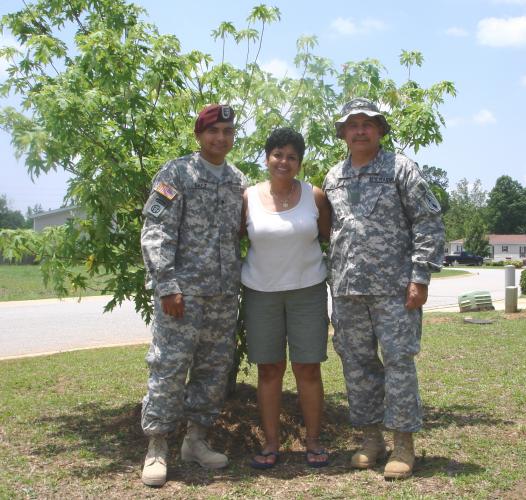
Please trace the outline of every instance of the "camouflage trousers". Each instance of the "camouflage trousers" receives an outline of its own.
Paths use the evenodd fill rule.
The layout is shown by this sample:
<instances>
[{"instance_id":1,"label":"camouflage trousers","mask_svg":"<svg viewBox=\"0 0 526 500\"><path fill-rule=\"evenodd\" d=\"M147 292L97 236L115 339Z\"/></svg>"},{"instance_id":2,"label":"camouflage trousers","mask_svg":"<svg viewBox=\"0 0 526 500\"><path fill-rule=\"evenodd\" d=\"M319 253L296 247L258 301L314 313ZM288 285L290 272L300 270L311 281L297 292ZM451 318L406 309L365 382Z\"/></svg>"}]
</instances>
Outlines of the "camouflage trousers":
<instances>
[{"instance_id":1,"label":"camouflage trousers","mask_svg":"<svg viewBox=\"0 0 526 500\"><path fill-rule=\"evenodd\" d=\"M150 372L148 382L148 392L143 400L141 425L146 435L163 434L176 430L179 421L183 418L199 423L207 427L211 426L221 410L224 400L228 375L232 366L235 347L235 333L237 317L237 296L227 295L208 297L184 296L185 306L184 317L177 319L162 312L159 299L155 297L155 309L152 330L153 338L146 359Z\"/></svg>"},{"instance_id":2,"label":"camouflage trousers","mask_svg":"<svg viewBox=\"0 0 526 500\"><path fill-rule=\"evenodd\" d=\"M357 426L383 423L386 428L406 432L416 432L422 427L422 409L419 395L417 375L414 357L419 351L422 325L422 309L408 310L404 307L405 296L357 296L334 297L332 319L334 327L333 344L342 361L348 397L351 424ZM381 360L378 351L378 346L381 350Z\"/></svg>"}]
</instances>

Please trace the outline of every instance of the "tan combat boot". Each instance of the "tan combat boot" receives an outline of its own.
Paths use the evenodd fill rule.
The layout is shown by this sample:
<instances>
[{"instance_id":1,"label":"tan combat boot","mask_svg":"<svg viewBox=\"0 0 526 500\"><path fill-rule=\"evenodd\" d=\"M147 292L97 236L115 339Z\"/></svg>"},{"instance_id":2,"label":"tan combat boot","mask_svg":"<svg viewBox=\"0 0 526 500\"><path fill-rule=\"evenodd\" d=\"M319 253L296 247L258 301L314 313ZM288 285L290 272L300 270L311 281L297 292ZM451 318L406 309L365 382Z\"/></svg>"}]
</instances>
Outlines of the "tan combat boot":
<instances>
[{"instance_id":1,"label":"tan combat boot","mask_svg":"<svg viewBox=\"0 0 526 500\"><path fill-rule=\"evenodd\" d=\"M386 453L386 448L382 433L378 425L375 424L364 427L363 432L363 441L360 449L355 452L351 460L351 466L354 468L365 469L373 467L378 459L383 458Z\"/></svg>"},{"instance_id":2,"label":"tan combat boot","mask_svg":"<svg viewBox=\"0 0 526 500\"><path fill-rule=\"evenodd\" d=\"M181 448L181 457L183 461L190 462L196 462L201 466L205 468L216 469L223 468L228 465L228 459L225 455L211 449L209 445L205 440L207 429L203 426L197 423L189 421L186 435Z\"/></svg>"},{"instance_id":3,"label":"tan combat boot","mask_svg":"<svg viewBox=\"0 0 526 500\"><path fill-rule=\"evenodd\" d=\"M384 477L387 479L402 479L411 477L415 460L415 456L413 440L413 434L408 432L402 432L394 431L394 448L384 471Z\"/></svg>"},{"instance_id":4,"label":"tan combat boot","mask_svg":"<svg viewBox=\"0 0 526 500\"><path fill-rule=\"evenodd\" d=\"M142 481L145 485L152 486L160 486L165 485L167 473L167 460L168 448L166 439L164 435L150 436L150 439L148 449L142 473Z\"/></svg>"}]
</instances>

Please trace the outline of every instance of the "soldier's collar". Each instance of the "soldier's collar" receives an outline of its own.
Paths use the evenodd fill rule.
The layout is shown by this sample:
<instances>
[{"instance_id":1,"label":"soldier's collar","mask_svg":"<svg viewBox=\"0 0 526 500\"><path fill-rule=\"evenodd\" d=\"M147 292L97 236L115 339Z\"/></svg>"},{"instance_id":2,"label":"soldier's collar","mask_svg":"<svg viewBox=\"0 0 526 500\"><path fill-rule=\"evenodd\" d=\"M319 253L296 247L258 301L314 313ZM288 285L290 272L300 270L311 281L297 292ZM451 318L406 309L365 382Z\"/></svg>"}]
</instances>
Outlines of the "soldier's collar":
<instances>
[{"instance_id":1,"label":"soldier's collar","mask_svg":"<svg viewBox=\"0 0 526 500\"><path fill-rule=\"evenodd\" d=\"M194 158L198 167L199 175L203 180L217 184L226 184L231 183L236 180L236 178L231 167L226 159L225 160L222 166L223 171L221 176L217 177L206 168L200 154L197 151L194 155Z\"/></svg>"},{"instance_id":2,"label":"soldier's collar","mask_svg":"<svg viewBox=\"0 0 526 500\"><path fill-rule=\"evenodd\" d=\"M380 147L379 151L374 159L366 165L360 168L353 168L351 164L351 155L349 155L343 163L340 178L346 178L360 176L358 177L369 176L375 176L381 173L383 169L383 158L386 152Z\"/></svg>"}]
</instances>

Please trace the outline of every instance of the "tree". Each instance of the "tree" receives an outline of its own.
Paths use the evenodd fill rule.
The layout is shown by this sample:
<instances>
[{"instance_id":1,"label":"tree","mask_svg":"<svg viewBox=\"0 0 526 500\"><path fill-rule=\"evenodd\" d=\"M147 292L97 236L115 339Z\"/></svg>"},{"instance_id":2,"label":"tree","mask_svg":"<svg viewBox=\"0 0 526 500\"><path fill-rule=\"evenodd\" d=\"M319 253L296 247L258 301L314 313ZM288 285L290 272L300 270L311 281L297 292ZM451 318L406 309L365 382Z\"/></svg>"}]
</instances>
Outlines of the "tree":
<instances>
[{"instance_id":1,"label":"tree","mask_svg":"<svg viewBox=\"0 0 526 500\"><path fill-rule=\"evenodd\" d=\"M446 171L438 167L423 165L422 168L422 172L423 176L430 186L431 189L441 205L442 213L445 214L449 209L449 195L447 192L449 182Z\"/></svg>"},{"instance_id":2,"label":"tree","mask_svg":"<svg viewBox=\"0 0 526 500\"><path fill-rule=\"evenodd\" d=\"M24 228L28 227L27 222L23 215L20 211L10 210L6 195L5 194L0 196L0 229L11 229Z\"/></svg>"},{"instance_id":3,"label":"tree","mask_svg":"<svg viewBox=\"0 0 526 500\"><path fill-rule=\"evenodd\" d=\"M36 204L32 207L28 207L26 213L26 219L30 219L31 217L45 211L40 203Z\"/></svg>"},{"instance_id":4,"label":"tree","mask_svg":"<svg viewBox=\"0 0 526 500\"><path fill-rule=\"evenodd\" d=\"M479 179L474 182L471 187L467 179L463 178L458 183L455 190L450 193L449 200L449 209L444 218L446 233L446 240L448 241L465 238L466 236L466 222L472 219L477 212L484 216L487 193L482 189L482 185Z\"/></svg>"},{"instance_id":5,"label":"tree","mask_svg":"<svg viewBox=\"0 0 526 500\"><path fill-rule=\"evenodd\" d=\"M255 181L264 174L259 166L265 139L274 127L288 125L302 131L309 146L304 162L303 177L319 185L329 167L345 156L344 143L335 138L334 121L344 102L355 96L368 96L390 110L391 135L385 139L385 148L401 150L425 146L443 140L439 128L445 123L438 110L446 95L455 95L454 84L443 80L425 89L410 79L401 86L382 76L385 70L378 60L349 62L338 72L330 60L313 54L317 37L304 37L298 40L295 62L302 77L277 78L261 70L257 62L265 26L280 19L280 10L260 5L253 8L242 30L229 23L223 23L211 34L222 43L222 60L216 65L210 56L197 51L182 54L178 38L172 35L160 35L155 27L142 21L143 10L122 0L41 0L3 18L0 27L9 30L24 49L2 48L0 54L11 61L6 81L0 85L0 94L18 93L22 109L4 108L0 113L0 126L11 134L16 151L24 157L29 172L35 176L60 167L72 173L66 200L84 208L87 218L39 233L3 233L0 245L14 256L33 251L42 262L43 271L59 292L65 293L64 279L69 279L81 290L86 282L72 267L83 263L89 274L110 274L105 291L113 295L106 310L130 297L147 322L151 314L150 294L144 290L144 272L139 245L142 207L147 197L152 176L166 160L194 150L193 121L197 111L209 102L231 102L236 108L237 141L229 158ZM228 43L246 46L246 65L241 69L225 61ZM72 48L61 38L65 25L77 27ZM422 56L400 60L407 68L423 64Z\"/></svg>"},{"instance_id":6,"label":"tree","mask_svg":"<svg viewBox=\"0 0 526 500\"><path fill-rule=\"evenodd\" d=\"M464 247L466 251L485 257L490 254L489 247L489 241L487 237L488 232L487 227L480 212L475 212L473 216L465 223L465 236Z\"/></svg>"},{"instance_id":7,"label":"tree","mask_svg":"<svg viewBox=\"0 0 526 500\"><path fill-rule=\"evenodd\" d=\"M489 194L487 209L489 226L492 233L501 234L517 234L526 233L526 189L517 181L506 175L498 178L494 187Z\"/></svg>"}]
</instances>

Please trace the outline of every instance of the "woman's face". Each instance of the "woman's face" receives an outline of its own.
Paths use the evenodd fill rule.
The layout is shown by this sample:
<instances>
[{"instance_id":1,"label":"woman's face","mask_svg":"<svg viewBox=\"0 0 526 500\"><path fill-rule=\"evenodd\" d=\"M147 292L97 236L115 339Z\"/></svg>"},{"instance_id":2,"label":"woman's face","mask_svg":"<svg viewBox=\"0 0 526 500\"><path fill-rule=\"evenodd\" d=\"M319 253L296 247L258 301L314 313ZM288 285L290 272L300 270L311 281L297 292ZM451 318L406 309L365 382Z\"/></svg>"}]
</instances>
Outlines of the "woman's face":
<instances>
[{"instance_id":1,"label":"woman's face","mask_svg":"<svg viewBox=\"0 0 526 500\"><path fill-rule=\"evenodd\" d=\"M266 164L269 171L270 177L276 180L280 179L283 180L293 180L298 173L301 166L298 153L292 145L288 144L282 147L277 147L271 150L266 160Z\"/></svg>"}]
</instances>

